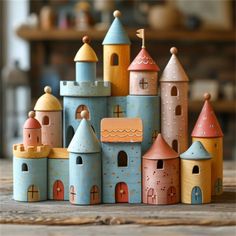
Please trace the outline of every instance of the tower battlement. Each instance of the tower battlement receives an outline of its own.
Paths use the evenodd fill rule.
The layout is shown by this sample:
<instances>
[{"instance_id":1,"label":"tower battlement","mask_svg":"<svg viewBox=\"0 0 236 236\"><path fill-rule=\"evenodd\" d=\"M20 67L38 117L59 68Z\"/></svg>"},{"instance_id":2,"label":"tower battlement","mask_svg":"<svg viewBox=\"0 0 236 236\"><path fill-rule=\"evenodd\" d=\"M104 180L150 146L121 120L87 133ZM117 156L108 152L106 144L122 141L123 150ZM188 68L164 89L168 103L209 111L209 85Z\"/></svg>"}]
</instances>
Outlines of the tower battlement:
<instances>
[{"instance_id":1,"label":"tower battlement","mask_svg":"<svg viewBox=\"0 0 236 236\"><path fill-rule=\"evenodd\" d=\"M98 81L91 82L85 81L81 82L73 81L61 81L60 84L60 95L63 96L77 96L84 97L109 96L111 95L111 86L110 82L106 81L102 81L96 80Z\"/></svg>"},{"instance_id":2,"label":"tower battlement","mask_svg":"<svg viewBox=\"0 0 236 236\"><path fill-rule=\"evenodd\" d=\"M13 146L13 154L15 157L26 158L47 158L51 149L50 146L46 145L38 146L30 146L26 147L22 144L16 144L14 145Z\"/></svg>"}]
</instances>

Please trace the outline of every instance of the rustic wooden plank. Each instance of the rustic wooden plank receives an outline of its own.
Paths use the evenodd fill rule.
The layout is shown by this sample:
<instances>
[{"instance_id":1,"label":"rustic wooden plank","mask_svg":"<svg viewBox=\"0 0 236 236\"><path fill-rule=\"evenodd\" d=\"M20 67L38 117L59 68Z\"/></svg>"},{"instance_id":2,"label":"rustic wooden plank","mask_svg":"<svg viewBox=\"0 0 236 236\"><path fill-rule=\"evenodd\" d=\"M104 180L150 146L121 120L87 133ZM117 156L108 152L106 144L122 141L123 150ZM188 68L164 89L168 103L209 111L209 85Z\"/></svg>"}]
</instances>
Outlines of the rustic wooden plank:
<instances>
[{"instance_id":1,"label":"rustic wooden plank","mask_svg":"<svg viewBox=\"0 0 236 236\"><path fill-rule=\"evenodd\" d=\"M197 205L185 205L181 204L164 206L156 206L140 204L136 204L132 205L128 204L107 204L91 206L75 206L71 205L67 202L48 201L35 203L23 203L12 200L12 166L10 161L0 161L0 200L1 204L0 215L0 223L5 224L21 224L44 225L90 225L94 224L99 225L105 225L134 224L156 226L184 225L219 226L228 226L236 224L236 209L235 205L236 199L236 178L234 168L236 163L232 162L226 162L224 174L224 191L223 195L213 199L213 203L196 206Z\"/></svg>"}]
</instances>

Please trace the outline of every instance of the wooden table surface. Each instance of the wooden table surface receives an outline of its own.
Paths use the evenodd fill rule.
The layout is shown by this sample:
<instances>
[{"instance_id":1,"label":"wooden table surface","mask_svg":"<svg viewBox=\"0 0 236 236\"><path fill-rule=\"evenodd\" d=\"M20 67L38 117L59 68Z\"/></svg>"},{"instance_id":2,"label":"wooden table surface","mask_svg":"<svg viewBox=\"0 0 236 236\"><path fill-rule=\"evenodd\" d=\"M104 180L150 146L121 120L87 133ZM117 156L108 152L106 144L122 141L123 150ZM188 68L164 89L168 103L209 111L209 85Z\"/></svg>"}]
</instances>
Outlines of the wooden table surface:
<instances>
[{"instance_id":1,"label":"wooden table surface","mask_svg":"<svg viewBox=\"0 0 236 236\"><path fill-rule=\"evenodd\" d=\"M224 191L223 195L213 199L213 203L201 205L185 205L181 204L164 206L158 206L138 204L131 205L129 204L107 204L92 206L78 206L70 205L69 202L63 202L47 201L35 203L23 203L12 200L12 162L5 160L0 160L0 200L1 204L0 227L0 235L22 235L26 236L31 235L109 235L158 235L236 235L236 181L236 162L224 162Z\"/></svg>"}]
</instances>

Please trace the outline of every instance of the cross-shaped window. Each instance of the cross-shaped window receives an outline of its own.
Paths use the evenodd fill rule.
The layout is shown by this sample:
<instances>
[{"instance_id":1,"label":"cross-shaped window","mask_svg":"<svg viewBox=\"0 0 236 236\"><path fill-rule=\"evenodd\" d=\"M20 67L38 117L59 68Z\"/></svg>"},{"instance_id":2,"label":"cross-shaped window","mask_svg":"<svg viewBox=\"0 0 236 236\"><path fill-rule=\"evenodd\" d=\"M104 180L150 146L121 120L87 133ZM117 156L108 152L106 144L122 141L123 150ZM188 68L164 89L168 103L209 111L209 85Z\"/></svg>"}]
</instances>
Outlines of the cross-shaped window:
<instances>
[{"instance_id":1,"label":"cross-shaped window","mask_svg":"<svg viewBox=\"0 0 236 236\"><path fill-rule=\"evenodd\" d=\"M143 89L147 89L148 87L148 83L146 79L142 78L139 83L140 88Z\"/></svg>"},{"instance_id":2,"label":"cross-shaped window","mask_svg":"<svg viewBox=\"0 0 236 236\"><path fill-rule=\"evenodd\" d=\"M124 113L120 105L116 105L114 110L113 113L114 117L123 117L124 115Z\"/></svg>"}]
</instances>

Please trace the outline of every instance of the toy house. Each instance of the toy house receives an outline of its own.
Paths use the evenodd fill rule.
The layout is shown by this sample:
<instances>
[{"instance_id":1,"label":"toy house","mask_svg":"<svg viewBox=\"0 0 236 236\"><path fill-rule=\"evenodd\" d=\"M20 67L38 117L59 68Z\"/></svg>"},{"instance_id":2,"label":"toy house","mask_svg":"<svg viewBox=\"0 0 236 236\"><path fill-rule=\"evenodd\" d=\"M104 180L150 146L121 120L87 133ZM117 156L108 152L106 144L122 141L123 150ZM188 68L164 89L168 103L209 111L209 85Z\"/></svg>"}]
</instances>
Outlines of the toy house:
<instances>
[{"instance_id":1,"label":"toy house","mask_svg":"<svg viewBox=\"0 0 236 236\"><path fill-rule=\"evenodd\" d=\"M212 170L211 189L212 195L220 195L223 191L223 134L220 126L210 103L210 94L206 93L204 96L205 100L204 105L198 119L192 132L192 137L193 141L199 141L203 144L206 149L210 154L212 158Z\"/></svg>"},{"instance_id":2,"label":"toy house","mask_svg":"<svg viewBox=\"0 0 236 236\"><path fill-rule=\"evenodd\" d=\"M39 122L41 124L42 130L42 143L46 145L50 145L52 147L62 147L62 107L60 103L56 97L52 95L52 91L51 87L47 86L44 89L45 94L40 97L37 101L34 108L36 116L35 117Z\"/></svg>"},{"instance_id":3,"label":"toy house","mask_svg":"<svg viewBox=\"0 0 236 236\"><path fill-rule=\"evenodd\" d=\"M143 131L142 120L138 118L104 118L101 122L101 133L102 151L103 191L103 203L141 203L141 143L143 139Z\"/></svg>"},{"instance_id":4,"label":"toy house","mask_svg":"<svg viewBox=\"0 0 236 236\"><path fill-rule=\"evenodd\" d=\"M143 45L141 50L139 53L130 65L128 69L130 72L130 94L127 98L127 117L140 117L143 122L143 131L145 135L143 136L142 149L142 153L148 150L148 149L156 138L157 134L160 130L160 98L157 94L157 73L159 70L159 68L149 54ZM144 31L145 30L141 29L142 35L144 41Z\"/></svg>"},{"instance_id":5,"label":"toy house","mask_svg":"<svg viewBox=\"0 0 236 236\"><path fill-rule=\"evenodd\" d=\"M177 50L174 46L170 50L172 55L168 63L163 72L160 80L161 98L161 132L163 136L167 142L176 152L181 153L187 150L188 144L188 83L189 79L177 57Z\"/></svg>"},{"instance_id":6,"label":"toy house","mask_svg":"<svg viewBox=\"0 0 236 236\"><path fill-rule=\"evenodd\" d=\"M180 201L180 197L179 170L179 156L166 142L163 138L159 133L155 141L148 151L145 153L142 159L142 189L143 203L150 204L175 204Z\"/></svg>"},{"instance_id":7,"label":"toy house","mask_svg":"<svg viewBox=\"0 0 236 236\"><path fill-rule=\"evenodd\" d=\"M68 148L69 156L69 186L70 202L73 204L87 205L91 204L99 204L101 201L101 190L102 192L101 183L101 161L101 150L100 143L95 134L88 119L88 113L86 110L81 112L81 116L82 120L74 136L71 141Z\"/></svg>"},{"instance_id":8,"label":"toy house","mask_svg":"<svg viewBox=\"0 0 236 236\"><path fill-rule=\"evenodd\" d=\"M46 200L47 198L47 157L49 153L50 149L48 145L43 145L41 141L41 126L39 122L35 119L35 112L29 112L29 117L26 121L23 128L23 144L17 144L13 146L13 180L14 184L13 191L13 199L19 201L32 202Z\"/></svg>"},{"instance_id":9,"label":"toy house","mask_svg":"<svg viewBox=\"0 0 236 236\"><path fill-rule=\"evenodd\" d=\"M195 141L188 150L180 155L181 161L181 203L194 204L211 203L211 158L209 154L204 147L200 141Z\"/></svg>"},{"instance_id":10,"label":"toy house","mask_svg":"<svg viewBox=\"0 0 236 236\"><path fill-rule=\"evenodd\" d=\"M100 122L102 118L107 117L107 96L110 96L110 83L105 81L100 80L96 80L96 64L98 59L94 51L89 44L89 39L86 35L83 39L83 46L79 50L76 55L74 60L76 65L76 81L60 81L60 93L63 98L63 105L64 113L63 120L64 146L67 148L78 126L82 119L81 114L83 110L87 110L87 119L90 120L93 129L99 138L100 132Z\"/></svg>"},{"instance_id":11,"label":"toy house","mask_svg":"<svg viewBox=\"0 0 236 236\"><path fill-rule=\"evenodd\" d=\"M48 199L53 200L69 200L69 158L68 160L69 154L66 148L52 148L48 156Z\"/></svg>"}]
</instances>

